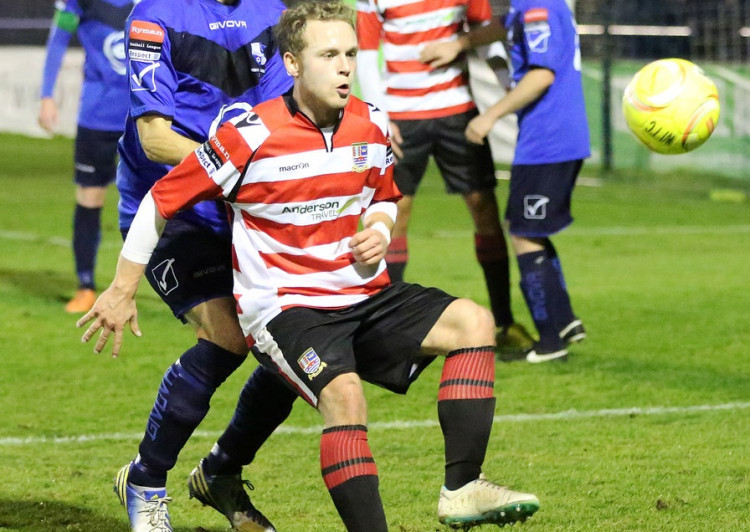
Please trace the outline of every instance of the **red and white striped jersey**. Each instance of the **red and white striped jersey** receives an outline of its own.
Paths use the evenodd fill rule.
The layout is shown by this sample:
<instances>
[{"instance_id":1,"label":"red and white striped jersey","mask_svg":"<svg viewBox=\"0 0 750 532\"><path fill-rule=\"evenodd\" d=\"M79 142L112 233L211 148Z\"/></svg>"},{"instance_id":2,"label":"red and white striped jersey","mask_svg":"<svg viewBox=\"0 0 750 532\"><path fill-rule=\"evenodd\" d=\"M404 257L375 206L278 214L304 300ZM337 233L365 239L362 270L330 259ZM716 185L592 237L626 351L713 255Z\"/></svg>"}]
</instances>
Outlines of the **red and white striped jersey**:
<instances>
[{"instance_id":1,"label":"red and white striped jersey","mask_svg":"<svg viewBox=\"0 0 750 532\"><path fill-rule=\"evenodd\" d=\"M391 118L404 120L437 118L463 112L475 107L468 86L468 68L465 55L445 67L434 69L419 61L419 55L425 44L435 41L455 40L465 24L487 23L491 18L491 10L488 0L357 0L357 31L360 50L377 50L382 42L382 49L385 62L386 110Z\"/></svg>"},{"instance_id":2,"label":"red and white striped jersey","mask_svg":"<svg viewBox=\"0 0 750 532\"><path fill-rule=\"evenodd\" d=\"M260 104L250 112L222 126L216 134L153 186L152 195L161 215L168 219L180 210L206 199L222 198L232 206L234 289L241 326L251 343L274 316L289 307L340 308L355 304L378 292L389 283L385 262L371 267L355 262L348 245L351 238L359 229L361 216L367 207L376 202L397 202L401 195L393 181L393 161L385 114L353 96L342 113L341 120L331 134L320 129L298 109L290 94Z\"/></svg>"}]
</instances>

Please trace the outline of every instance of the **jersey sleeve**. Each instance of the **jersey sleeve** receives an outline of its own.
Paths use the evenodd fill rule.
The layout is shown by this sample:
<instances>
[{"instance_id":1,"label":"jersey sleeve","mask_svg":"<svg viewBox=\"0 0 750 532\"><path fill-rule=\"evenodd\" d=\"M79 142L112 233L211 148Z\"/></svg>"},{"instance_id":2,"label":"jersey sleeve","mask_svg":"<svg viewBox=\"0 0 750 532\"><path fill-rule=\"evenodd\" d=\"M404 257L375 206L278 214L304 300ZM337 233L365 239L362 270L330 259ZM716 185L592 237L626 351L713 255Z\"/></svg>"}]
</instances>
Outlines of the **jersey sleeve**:
<instances>
[{"instance_id":1,"label":"jersey sleeve","mask_svg":"<svg viewBox=\"0 0 750 532\"><path fill-rule=\"evenodd\" d=\"M40 97L44 98L53 97L56 80L60 70L64 56L73 33L77 30L80 17L80 9L76 0L56 0L55 5L55 11L46 46L46 51Z\"/></svg>"},{"instance_id":2,"label":"jersey sleeve","mask_svg":"<svg viewBox=\"0 0 750 532\"><path fill-rule=\"evenodd\" d=\"M384 149L379 151L380 154L377 160L373 161L373 166L381 168L380 174L372 174L376 176L377 182L369 184L376 190L373 196L373 203L386 201L395 203L403 196L395 183L394 176L394 156L392 150L390 136L387 127L387 117L379 110L370 107L370 119L378 128L380 140L384 145Z\"/></svg>"},{"instance_id":3,"label":"jersey sleeve","mask_svg":"<svg viewBox=\"0 0 750 532\"><path fill-rule=\"evenodd\" d=\"M530 7L523 12L522 16L524 39L524 45L527 51L528 63L530 67L541 67L554 71L558 70L561 58L560 53L567 47L558 43L558 39L562 39L564 35L561 26L563 22L562 13L548 2L540 1L536 3L530 3Z\"/></svg>"},{"instance_id":4,"label":"jersey sleeve","mask_svg":"<svg viewBox=\"0 0 750 532\"><path fill-rule=\"evenodd\" d=\"M382 33L382 20L375 3L371 0L357 0L356 7L357 11L356 26L356 31L360 50L379 50Z\"/></svg>"},{"instance_id":5,"label":"jersey sleeve","mask_svg":"<svg viewBox=\"0 0 750 532\"><path fill-rule=\"evenodd\" d=\"M467 7L466 17L469 24L484 24L490 21L492 17L491 7L488 0L470 0Z\"/></svg>"},{"instance_id":6,"label":"jersey sleeve","mask_svg":"<svg viewBox=\"0 0 750 532\"><path fill-rule=\"evenodd\" d=\"M175 93L178 87L177 75L171 63L171 44L166 30L158 20L151 19L136 7L127 22L126 33L126 46L128 57L128 73L130 88L130 115L135 118L148 114L156 114L171 118L175 113Z\"/></svg>"},{"instance_id":7,"label":"jersey sleeve","mask_svg":"<svg viewBox=\"0 0 750 532\"><path fill-rule=\"evenodd\" d=\"M216 134L198 148L152 187L151 192L159 212L166 219L173 217L176 213L204 200L229 198L242 179L242 175L252 155L252 150L232 123L228 122L220 127Z\"/></svg>"}]
</instances>

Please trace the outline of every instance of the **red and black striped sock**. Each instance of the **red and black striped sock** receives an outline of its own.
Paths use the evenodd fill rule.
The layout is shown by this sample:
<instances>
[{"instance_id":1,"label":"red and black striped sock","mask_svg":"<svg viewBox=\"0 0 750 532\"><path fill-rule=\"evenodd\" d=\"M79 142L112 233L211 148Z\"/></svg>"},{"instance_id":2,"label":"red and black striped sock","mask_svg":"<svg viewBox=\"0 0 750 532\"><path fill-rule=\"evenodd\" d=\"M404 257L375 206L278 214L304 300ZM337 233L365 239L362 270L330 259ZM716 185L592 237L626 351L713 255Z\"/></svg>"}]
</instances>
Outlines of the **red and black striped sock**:
<instances>
[{"instance_id":1,"label":"red and black striped sock","mask_svg":"<svg viewBox=\"0 0 750 532\"><path fill-rule=\"evenodd\" d=\"M511 308L510 285L510 267L506 239L501 232L499 235L483 235L475 234L475 250L477 259L483 271L490 301L490 306L497 326L506 326L515 322Z\"/></svg>"},{"instance_id":2,"label":"red and black striped sock","mask_svg":"<svg viewBox=\"0 0 750 532\"><path fill-rule=\"evenodd\" d=\"M408 261L408 248L406 235L392 238L387 251L385 259L387 264L388 273L392 283L403 281L405 269Z\"/></svg>"},{"instance_id":3,"label":"red and black striped sock","mask_svg":"<svg viewBox=\"0 0 750 532\"><path fill-rule=\"evenodd\" d=\"M324 429L321 437L320 456L322 476L336 508L348 532L387 532L387 525L378 487L379 482L376 465L367 441L367 428L362 425L344 425Z\"/></svg>"},{"instance_id":4,"label":"red and black striped sock","mask_svg":"<svg viewBox=\"0 0 750 532\"><path fill-rule=\"evenodd\" d=\"M438 415L445 442L445 486L452 491L479 477L485 456L494 415L495 399L493 394L494 384L494 349L491 345L461 349L450 352L446 358L442 373L438 398Z\"/></svg>"}]
</instances>

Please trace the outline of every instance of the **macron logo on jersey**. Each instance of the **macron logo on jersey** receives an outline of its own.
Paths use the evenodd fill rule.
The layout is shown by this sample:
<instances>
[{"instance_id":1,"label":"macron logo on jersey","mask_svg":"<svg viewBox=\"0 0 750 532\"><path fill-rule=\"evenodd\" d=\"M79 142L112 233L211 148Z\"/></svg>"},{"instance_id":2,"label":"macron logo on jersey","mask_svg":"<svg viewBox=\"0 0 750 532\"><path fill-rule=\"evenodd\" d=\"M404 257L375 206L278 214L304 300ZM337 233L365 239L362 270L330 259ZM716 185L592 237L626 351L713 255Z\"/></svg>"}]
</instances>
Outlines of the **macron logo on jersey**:
<instances>
[{"instance_id":1,"label":"macron logo on jersey","mask_svg":"<svg viewBox=\"0 0 750 532\"><path fill-rule=\"evenodd\" d=\"M221 21L209 23L209 30L215 30L227 28L247 28L246 22L242 20L229 20L225 21Z\"/></svg>"}]
</instances>

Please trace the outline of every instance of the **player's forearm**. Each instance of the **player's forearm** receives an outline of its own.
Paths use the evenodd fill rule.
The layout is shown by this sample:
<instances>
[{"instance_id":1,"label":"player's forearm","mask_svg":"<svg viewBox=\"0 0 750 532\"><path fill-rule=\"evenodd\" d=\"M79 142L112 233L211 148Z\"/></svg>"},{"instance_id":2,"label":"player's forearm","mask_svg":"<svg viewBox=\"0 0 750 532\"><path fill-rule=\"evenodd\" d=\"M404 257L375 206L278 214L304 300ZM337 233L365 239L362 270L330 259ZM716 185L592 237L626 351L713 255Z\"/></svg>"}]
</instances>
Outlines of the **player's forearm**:
<instances>
[{"instance_id":1,"label":"player's forearm","mask_svg":"<svg viewBox=\"0 0 750 532\"><path fill-rule=\"evenodd\" d=\"M387 241L390 242L392 231L395 223L397 212L396 203L384 201L375 203L368 208L363 215L363 224L365 228L370 228L378 230L385 236Z\"/></svg>"},{"instance_id":2,"label":"player's forearm","mask_svg":"<svg viewBox=\"0 0 750 532\"><path fill-rule=\"evenodd\" d=\"M130 227L119 258L116 274L111 286L132 298L135 294L140 280L163 231L166 221L158 212L156 205L150 192L148 192L142 201Z\"/></svg>"},{"instance_id":3,"label":"player's forearm","mask_svg":"<svg viewBox=\"0 0 750 532\"><path fill-rule=\"evenodd\" d=\"M496 120L526 107L536 101L547 91L554 81L555 73L545 68L537 68L529 71L505 97L488 109L487 114L491 116Z\"/></svg>"},{"instance_id":4,"label":"player's forearm","mask_svg":"<svg viewBox=\"0 0 750 532\"><path fill-rule=\"evenodd\" d=\"M171 129L171 120L158 116L151 115L137 118L136 123L140 141L144 151L149 160L159 163L175 166L196 149L201 144L179 134Z\"/></svg>"},{"instance_id":5,"label":"player's forearm","mask_svg":"<svg viewBox=\"0 0 750 532\"><path fill-rule=\"evenodd\" d=\"M481 26L475 26L467 33L461 35L458 40L461 51L465 51L489 44L499 40L504 39L507 33L504 27L497 18L493 18L489 23Z\"/></svg>"}]
</instances>

